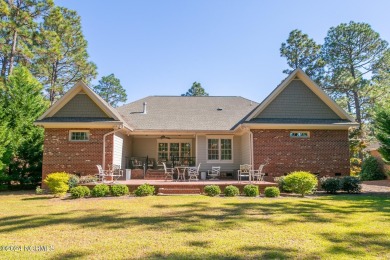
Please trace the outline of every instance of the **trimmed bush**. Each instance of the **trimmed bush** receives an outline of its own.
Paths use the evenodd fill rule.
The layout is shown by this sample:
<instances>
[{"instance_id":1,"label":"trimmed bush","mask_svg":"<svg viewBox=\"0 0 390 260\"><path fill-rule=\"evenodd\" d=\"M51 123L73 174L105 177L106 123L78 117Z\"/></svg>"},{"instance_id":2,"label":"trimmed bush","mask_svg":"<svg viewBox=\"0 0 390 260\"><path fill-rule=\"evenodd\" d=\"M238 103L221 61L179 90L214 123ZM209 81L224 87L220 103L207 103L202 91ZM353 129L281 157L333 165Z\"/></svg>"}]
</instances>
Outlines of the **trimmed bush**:
<instances>
[{"instance_id":1,"label":"trimmed bush","mask_svg":"<svg viewBox=\"0 0 390 260\"><path fill-rule=\"evenodd\" d=\"M344 176L341 180L341 189L349 193L360 193L361 191L361 182L359 178L351 176Z\"/></svg>"},{"instance_id":2,"label":"trimmed bush","mask_svg":"<svg viewBox=\"0 0 390 260\"><path fill-rule=\"evenodd\" d=\"M265 198L266 197L276 197L280 196L280 192L279 188L275 187L266 187L264 191Z\"/></svg>"},{"instance_id":3,"label":"trimmed bush","mask_svg":"<svg viewBox=\"0 0 390 260\"><path fill-rule=\"evenodd\" d=\"M297 171L291 173L284 178L285 187L295 193L299 194L303 197L305 196L304 195L312 193L313 190L317 187L318 183L318 181L315 175L314 175L309 172L301 171Z\"/></svg>"},{"instance_id":4,"label":"trimmed bush","mask_svg":"<svg viewBox=\"0 0 390 260\"><path fill-rule=\"evenodd\" d=\"M143 184L138 187L137 188L134 193L137 196L152 196L155 192L155 187L146 183L147 184Z\"/></svg>"},{"instance_id":5,"label":"trimmed bush","mask_svg":"<svg viewBox=\"0 0 390 260\"><path fill-rule=\"evenodd\" d=\"M82 184L93 183L97 181L97 177L92 175L87 175L85 176L81 176L79 179L79 184Z\"/></svg>"},{"instance_id":6,"label":"trimmed bush","mask_svg":"<svg viewBox=\"0 0 390 260\"><path fill-rule=\"evenodd\" d=\"M129 192L129 190L127 186L123 184L116 184L111 186L111 194L114 196L123 196L128 194Z\"/></svg>"},{"instance_id":7,"label":"trimmed bush","mask_svg":"<svg viewBox=\"0 0 390 260\"><path fill-rule=\"evenodd\" d=\"M104 184L97 184L92 190L91 194L95 197L102 197L106 196L110 194L110 190L108 185Z\"/></svg>"},{"instance_id":8,"label":"trimmed bush","mask_svg":"<svg viewBox=\"0 0 390 260\"><path fill-rule=\"evenodd\" d=\"M285 177L287 176L281 176L279 177L275 177L274 180L278 185L280 191L285 192L291 192L291 191L286 189L288 188L285 185Z\"/></svg>"},{"instance_id":9,"label":"trimmed bush","mask_svg":"<svg viewBox=\"0 0 390 260\"><path fill-rule=\"evenodd\" d=\"M221 192L220 187L216 185L208 185L204 187L204 191L207 196L213 196L211 197L219 195Z\"/></svg>"},{"instance_id":10,"label":"trimmed bush","mask_svg":"<svg viewBox=\"0 0 390 260\"><path fill-rule=\"evenodd\" d=\"M89 188L85 186L76 186L78 187L71 188L70 191L72 198L82 198L88 196L90 196L91 192Z\"/></svg>"},{"instance_id":11,"label":"trimmed bush","mask_svg":"<svg viewBox=\"0 0 390 260\"><path fill-rule=\"evenodd\" d=\"M245 195L251 197L255 197L259 195L259 191L258 186L249 184L249 185L244 186L243 191Z\"/></svg>"},{"instance_id":12,"label":"trimmed bush","mask_svg":"<svg viewBox=\"0 0 390 260\"><path fill-rule=\"evenodd\" d=\"M229 197L233 197L239 195L239 190L236 186L230 185L228 186L224 189L224 192L225 196Z\"/></svg>"},{"instance_id":13,"label":"trimmed bush","mask_svg":"<svg viewBox=\"0 0 390 260\"><path fill-rule=\"evenodd\" d=\"M376 158L372 156L371 156L364 160L362 165L362 169L359 175L361 180L364 181L377 180L381 180L386 179L386 175L384 173L382 168Z\"/></svg>"},{"instance_id":14,"label":"trimmed bush","mask_svg":"<svg viewBox=\"0 0 390 260\"><path fill-rule=\"evenodd\" d=\"M69 189L68 181L69 181L70 176L68 173L64 172L55 172L57 173L52 173L48 175L44 181L47 185L50 191L56 196L61 196L65 194Z\"/></svg>"},{"instance_id":15,"label":"trimmed bush","mask_svg":"<svg viewBox=\"0 0 390 260\"><path fill-rule=\"evenodd\" d=\"M341 190L342 185L342 181L340 178L324 177L320 179L321 187L322 189L328 193L334 194L338 191Z\"/></svg>"},{"instance_id":16,"label":"trimmed bush","mask_svg":"<svg viewBox=\"0 0 390 260\"><path fill-rule=\"evenodd\" d=\"M42 190L38 185L35 190L35 193L38 195L42 195L44 192L43 188Z\"/></svg>"},{"instance_id":17,"label":"trimmed bush","mask_svg":"<svg viewBox=\"0 0 390 260\"><path fill-rule=\"evenodd\" d=\"M80 179L77 175L72 175L74 174L70 175L68 182L69 187L70 189L75 187L78 186L79 182L79 178Z\"/></svg>"}]
</instances>

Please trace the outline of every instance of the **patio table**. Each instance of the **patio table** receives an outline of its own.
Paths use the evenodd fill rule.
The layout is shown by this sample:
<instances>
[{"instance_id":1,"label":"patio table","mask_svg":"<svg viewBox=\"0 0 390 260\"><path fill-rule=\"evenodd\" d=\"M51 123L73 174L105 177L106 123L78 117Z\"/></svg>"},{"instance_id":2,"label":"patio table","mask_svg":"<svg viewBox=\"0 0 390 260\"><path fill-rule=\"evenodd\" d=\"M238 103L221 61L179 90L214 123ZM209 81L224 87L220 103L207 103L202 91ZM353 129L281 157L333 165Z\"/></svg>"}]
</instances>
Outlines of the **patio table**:
<instances>
[{"instance_id":1,"label":"patio table","mask_svg":"<svg viewBox=\"0 0 390 260\"><path fill-rule=\"evenodd\" d=\"M184 181L185 181L185 173L188 168L187 166L179 166L175 167L178 173L178 176L176 181L179 181L180 179Z\"/></svg>"}]
</instances>

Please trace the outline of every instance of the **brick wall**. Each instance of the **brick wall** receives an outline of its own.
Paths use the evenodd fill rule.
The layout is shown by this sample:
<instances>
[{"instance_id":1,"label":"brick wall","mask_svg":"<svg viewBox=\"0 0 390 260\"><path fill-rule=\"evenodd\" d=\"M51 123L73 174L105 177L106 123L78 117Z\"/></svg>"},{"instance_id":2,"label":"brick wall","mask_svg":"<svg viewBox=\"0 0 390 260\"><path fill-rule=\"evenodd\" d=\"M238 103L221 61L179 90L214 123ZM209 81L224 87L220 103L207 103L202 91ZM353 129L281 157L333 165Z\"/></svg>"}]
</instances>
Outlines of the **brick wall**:
<instances>
[{"instance_id":1,"label":"brick wall","mask_svg":"<svg viewBox=\"0 0 390 260\"><path fill-rule=\"evenodd\" d=\"M349 155L348 130L295 130L298 131L310 131L310 138L291 138L289 135L291 130L251 130L253 134L254 149L254 165L257 169L267 158L271 159L270 163L264 168L264 172L268 174L267 180L272 180L276 176L281 176L292 171L301 170L309 171L313 173L317 173L321 176L335 176L336 172L342 175L349 175L350 170Z\"/></svg>"},{"instance_id":2,"label":"brick wall","mask_svg":"<svg viewBox=\"0 0 390 260\"><path fill-rule=\"evenodd\" d=\"M46 178L46 175L53 172L64 171L70 173L79 173L82 175L93 175L97 173L97 164L102 164L103 142L103 135L113 130L111 129L77 129L80 130L90 130L90 140L86 142L79 142L69 141L69 130L76 130L74 129L45 129L45 134L43 160L42 179ZM106 136L106 165L112 164L113 140L113 135Z\"/></svg>"}]
</instances>

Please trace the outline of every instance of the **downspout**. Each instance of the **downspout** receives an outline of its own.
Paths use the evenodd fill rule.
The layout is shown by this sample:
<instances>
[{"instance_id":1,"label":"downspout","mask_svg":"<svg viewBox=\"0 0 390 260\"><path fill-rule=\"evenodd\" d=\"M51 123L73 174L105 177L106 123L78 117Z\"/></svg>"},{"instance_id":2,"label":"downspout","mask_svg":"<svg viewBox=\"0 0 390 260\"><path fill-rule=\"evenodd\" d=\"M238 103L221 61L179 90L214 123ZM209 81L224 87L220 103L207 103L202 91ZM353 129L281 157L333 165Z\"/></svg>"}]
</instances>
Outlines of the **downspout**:
<instances>
[{"instance_id":1,"label":"downspout","mask_svg":"<svg viewBox=\"0 0 390 260\"><path fill-rule=\"evenodd\" d=\"M254 167L253 148L253 134L249 129L249 134L250 150L250 163L252 166L253 167Z\"/></svg>"},{"instance_id":2,"label":"downspout","mask_svg":"<svg viewBox=\"0 0 390 260\"><path fill-rule=\"evenodd\" d=\"M102 166L104 170L105 168L105 161L106 157L105 159L106 138L107 136L115 133L121 130L123 126L119 126L119 128L108 133L104 134L103 139L103 153ZM112 151L112 155L114 155L114 151ZM113 147L114 149L114 145L113 143Z\"/></svg>"}]
</instances>

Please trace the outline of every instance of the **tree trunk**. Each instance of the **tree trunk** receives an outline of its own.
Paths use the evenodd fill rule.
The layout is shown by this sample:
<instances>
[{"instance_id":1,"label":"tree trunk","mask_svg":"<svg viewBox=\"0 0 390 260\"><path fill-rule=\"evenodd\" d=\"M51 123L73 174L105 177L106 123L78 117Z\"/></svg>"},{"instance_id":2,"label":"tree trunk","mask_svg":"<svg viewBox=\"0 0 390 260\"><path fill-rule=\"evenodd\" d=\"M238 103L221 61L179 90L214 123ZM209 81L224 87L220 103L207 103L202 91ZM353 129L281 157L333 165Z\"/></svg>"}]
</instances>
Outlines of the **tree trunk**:
<instances>
[{"instance_id":1,"label":"tree trunk","mask_svg":"<svg viewBox=\"0 0 390 260\"><path fill-rule=\"evenodd\" d=\"M13 70L15 57L17 42L17 38L18 34L16 30L15 29L13 36L11 54L10 52L9 63L9 68L8 75L11 75Z\"/></svg>"}]
</instances>

